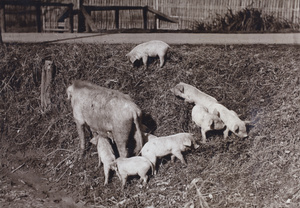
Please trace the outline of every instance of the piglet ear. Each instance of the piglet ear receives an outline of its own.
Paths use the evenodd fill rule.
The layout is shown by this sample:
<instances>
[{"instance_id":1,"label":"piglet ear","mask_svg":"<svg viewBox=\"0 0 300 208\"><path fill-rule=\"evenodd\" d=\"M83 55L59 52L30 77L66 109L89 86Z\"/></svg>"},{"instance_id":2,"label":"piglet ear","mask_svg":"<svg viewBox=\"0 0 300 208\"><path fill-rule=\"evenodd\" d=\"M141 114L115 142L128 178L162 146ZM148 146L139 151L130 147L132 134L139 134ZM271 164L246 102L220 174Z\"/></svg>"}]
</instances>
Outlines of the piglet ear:
<instances>
[{"instance_id":1,"label":"piglet ear","mask_svg":"<svg viewBox=\"0 0 300 208\"><path fill-rule=\"evenodd\" d=\"M92 144L97 145L98 141L99 140L95 137L93 137L90 141Z\"/></svg>"},{"instance_id":2,"label":"piglet ear","mask_svg":"<svg viewBox=\"0 0 300 208\"><path fill-rule=\"evenodd\" d=\"M246 120L243 122L247 125L248 125L252 124L252 122L248 120Z\"/></svg>"},{"instance_id":3,"label":"piglet ear","mask_svg":"<svg viewBox=\"0 0 300 208\"><path fill-rule=\"evenodd\" d=\"M184 93L184 86L182 85L177 85L175 88L182 93Z\"/></svg>"},{"instance_id":4,"label":"piglet ear","mask_svg":"<svg viewBox=\"0 0 300 208\"><path fill-rule=\"evenodd\" d=\"M189 148L192 144L191 140L189 138L185 138L183 142L184 147L185 146L189 146Z\"/></svg>"},{"instance_id":5,"label":"piglet ear","mask_svg":"<svg viewBox=\"0 0 300 208\"><path fill-rule=\"evenodd\" d=\"M209 122L210 129L214 129L214 120L212 119L210 119Z\"/></svg>"},{"instance_id":6,"label":"piglet ear","mask_svg":"<svg viewBox=\"0 0 300 208\"><path fill-rule=\"evenodd\" d=\"M233 129L235 133L238 133L239 131L239 127L236 123L236 126L235 124Z\"/></svg>"},{"instance_id":7,"label":"piglet ear","mask_svg":"<svg viewBox=\"0 0 300 208\"><path fill-rule=\"evenodd\" d=\"M214 109L213 114L219 117L220 117L220 114L218 110L216 109Z\"/></svg>"}]
</instances>

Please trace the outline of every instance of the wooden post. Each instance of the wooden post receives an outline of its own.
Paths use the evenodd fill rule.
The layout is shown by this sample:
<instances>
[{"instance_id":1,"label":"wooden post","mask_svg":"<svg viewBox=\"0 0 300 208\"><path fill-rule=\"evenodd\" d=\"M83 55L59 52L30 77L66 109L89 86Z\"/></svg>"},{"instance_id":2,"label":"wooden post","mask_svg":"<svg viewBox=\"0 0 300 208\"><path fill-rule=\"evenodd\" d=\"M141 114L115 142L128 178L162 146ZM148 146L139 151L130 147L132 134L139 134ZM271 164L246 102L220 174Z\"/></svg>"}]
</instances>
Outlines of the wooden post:
<instances>
[{"instance_id":1,"label":"wooden post","mask_svg":"<svg viewBox=\"0 0 300 208\"><path fill-rule=\"evenodd\" d=\"M1 1L0 4L0 17L1 23L0 21L2 32L6 32L5 16L5 6L3 1Z\"/></svg>"},{"instance_id":2,"label":"wooden post","mask_svg":"<svg viewBox=\"0 0 300 208\"><path fill-rule=\"evenodd\" d=\"M115 25L116 29L119 29L119 9L116 9L115 12Z\"/></svg>"},{"instance_id":3,"label":"wooden post","mask_svg":"<svg viewBox=\"0 0 300 208\"><path fill-rule=\"evenodd\" d=\"M42 109L44 112L48 110L50 110L51 106L50 93L51 95L51 83L54 70L54 66L53 61L47 60L46 59L44 68L42 69L41 86L41 105Z\"/></svg>"},{"instance_id":4,"label":"wooden post","mask_svg":"<svg viewBox=\"0 0 300 208\"><path fill-rule=\"evenodd\" d=\"M146 5L144 8L143 6L143 15L144 27L145 31L147 28L147 24L148 20L147 16L148 8Z\"/></svg>"},{"instance_id":5,"label":"wooden post","mask_svg":"<svg viewBox=\"0 0 300 208\"><path fill-rule=\"evenodd\" d=\"M1 26L0 28L0 44L3 44L2 36L1 31Z\"/></svg>"},{"instance_id":6,"label":"wooden post","mask_svg":"<svg viewBox=\"0 0 300 208\"><path fill-rule=\"evenodd\" d=\"M85 30L85 20L84 16L82 12L83 2L85 0L79 0L79 4L78 6L79 10L78 15L78 33L80 32L84 32Z\"/></svg>"},{"instance_id":7,"label":"wooden post","mask_svg":"<svg viewBox=\"0 0 300 208\"><path fill-rule=\"evenodd\" d=\"M85 18L85 32L91 32L92 30L86 17ZM86 10L87 13L90 17L91 15L91 10L87 9Z\"/></svg>"},{"instance_id":8,"label":"wooden post","mask_svg":"<svg viewBox=\"0 0 300 208\"><path fill-rule=\"evenodd\" d=\"M156 13L154 16L154 30L157 30L158 26L157 28L158 20Z\"/></svg>"},{"instance_id":9,"label":"wooden post","mask_svg":"<svg viewBox=\"0 0 300 208\"><path fill-rule=\"evenodd\" d=\"M73 9L73 5L72 3L69 7L69 32L72 33L74 32L74 20Z\"/></svg>"},{"instance_id":10,"label":"wooden post","mask_svg":"<svg viewBox=\"0 0 300 208\"><path fill-rule=\"evenodd\" d=\"M157 19L157 15L155 15L155 24L154 22L155 26L155 30L159 29L160 25L160 21L158 17ZM155 4L154 9L158 11L159 10L158 1L159 0L155 0Z\"/></svg>"},{"instance_id":11,"label":"wooden post","mask_svg":"<svg viewBox=\"0 0 300 208\"><path fill-rule=\"evenodd\" d=\"M37 32L41 33L40 32L42 31L41 27L42 29L41 14L41 6L39 1L36 5L36 16L37 28Z\"/></svg>"},{"instance_id":12,"label":"wooden post","mask_svg":"<svg viewBox=\"0 0 300 208\"><path fill-rule=\"evenodd\" d=\"M85 21L85 22L90 28L93 32L96 32L97 30L97 28L91 16L89 15L84 6L82 6L81 9L81 13L83 14Z\"/></svg>"}]
</instances>

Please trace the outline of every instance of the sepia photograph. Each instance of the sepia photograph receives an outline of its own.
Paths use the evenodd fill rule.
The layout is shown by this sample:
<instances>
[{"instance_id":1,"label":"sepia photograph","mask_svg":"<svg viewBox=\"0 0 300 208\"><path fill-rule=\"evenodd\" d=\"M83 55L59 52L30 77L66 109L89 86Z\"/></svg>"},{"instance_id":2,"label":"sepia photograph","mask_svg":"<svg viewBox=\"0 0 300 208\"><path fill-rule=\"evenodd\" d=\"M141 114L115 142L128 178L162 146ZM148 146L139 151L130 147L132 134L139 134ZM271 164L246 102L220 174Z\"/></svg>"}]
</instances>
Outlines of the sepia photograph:
<instances>
[{"instance_id":1,"label":"sepia photograph","mask_svg":"<svg viewBox=\"0 0 300 208\"><path fill-rule=\"evenodd\" d=\"M296 208L300 205L300 0L83 0L0 0L0 207L19 208L45 207L78 208L104 208L108 207L133 208Z\"/></svg>"}]
</instances>

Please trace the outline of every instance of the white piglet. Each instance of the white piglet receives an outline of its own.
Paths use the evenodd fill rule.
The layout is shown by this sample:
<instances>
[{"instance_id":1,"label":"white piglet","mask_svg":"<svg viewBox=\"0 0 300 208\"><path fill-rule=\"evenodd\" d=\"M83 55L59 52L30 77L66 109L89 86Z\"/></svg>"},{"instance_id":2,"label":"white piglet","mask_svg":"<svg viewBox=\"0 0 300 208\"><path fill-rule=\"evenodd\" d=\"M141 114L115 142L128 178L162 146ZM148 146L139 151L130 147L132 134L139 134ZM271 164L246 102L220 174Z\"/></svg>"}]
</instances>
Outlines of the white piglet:
<instances>
[{"instance_id":1,"label":"white piglet","mask_svg":"<svg viewBox=\"0 0 300 208\"><path fill-rule=\"evenodd\" d=\"M221 104L217 103L212 105L208 108L210 113L211 112L215 109L220 113L220 117L226 126L226 128L224 132L224 138L227 138L230 131L240 138L244 138L248 137L247 129L246 125L251 123L248 121L243 121L238 117L237 113L232 110L227 109L226 107Z\"/></svg>"},{"instance_id":2,"label":"white piglet","mask_svg":"<svg viewBox=\"0 0 300 208\"><path fill-rule=\"evenodd\" d=\"M139 175L144 184L145 185L146 185L148 178L147 172L151 169L153 174L153 172L154 168L152 163L146 158L142 156L133 156L135 157L126 158L120 157L116 159L114 163L111 164L111 168L116 171L117 174L122 183L122 188L124 188L126 183L127 177L130 176L135 175Z\"/></svg>"},{"instance_id":3,"label":"white piglet","mask_svg":"<svg viewBox=\"0 0 300 208\"><path fill-rule=\"evenodd\" d=\"M151 40L153 41L146 42L138 45L134 48L127 54L126 55L130 60L133 64L136 61L141 59L142 57L143 63L146 67L147 69L147 65L148 57L156 57L158 56L160 60L160 66L161 68L164 64L165 60L165 56L169 47L170 47L168 44L162 41L156 40Z\"/></svg>"},{"instance_id":4,"label":"white piglet","mask_svg":"<svg viewBox=\"0 0 300 208\"><path fill-rule=\"evenodd\" d=\"M90 141L91 143L97 146L97 150L99 159L99 162L98 167L100 167L102 161L104 170L105 180L104 185L108 184L109 174L110 169L111 165L115 160L115 157L114 152L111 145L108 140L108 139L105 138L100 136L97 136L93 138Z\"/></svg>"},{"instance_id":5,"label":"white piglet","mask_svg":"<svg viewBox=\"0 0 300 208\"><path fill-rule=\"evenodd\" d=\"M223 121L226 127L225 131L224 132L224 138L227 138L228 136L229 131L233 132L236 135L241 138L245 138L248 136L247 131L246 124L248 124L251 122L247 121L242 121L238 116L233 110L230 110L221 104L213 97L199 90L195 87L185 83L181 82L178 84L173 88L171 90L175 95L180 97L184 99L186 102L193 103L196 105L200 105L205 107L207 108L209 113L214 114L212 113L216 110L219 112L221 120Z\"/></svg>"},{"instance_id":6,"label":"white piglet","mask_svg":"<svg viewBox=\"0 0 300 208\"><path fill-rule=\"evenodd\" d=\"M216 110L215 109L213 113L209 113L207 108L200 105L195 105L192 110L192 117L193 123L194 121L197 126L201 127L202 140L205 144L206 140L206 132L212 130L219 130L224 129L225 126L223 122L220 118L219 112Z\"/></svg>"},{"instance_id":7,"label":"white piglet","mask_svg":"<svg viewBox=\"0 0 300 208\"><path fill-rule=\"evenodd\" d=\"M178 96L184 99L186 102L191 103L202 105L204 106L213 104L218 102L215 98L201 91L195 87L191 85L181 82L174 87L175 88L170 89L172 93L174 93L175 96Z\"/></svg>"},{"instance_id":8,"label":"white piglet","mask_svg":"<svg viewBox=\"0 0 300 208\"><path fill-rule=\"evenodd\" d=\"M186 164L186 162L181 152L186 151L189 146L190 148L193 144L196 149L199 146L195 144L195 140L193 136L189 133L179 133L177 134L163 137L153 138L148 141L143 147L141 151L142 156L148 158L155 167L157 158L165 156L171 154L171 158L173 162L176 156L182 163ZM155 169L155 174L156 172L156 167Z\"/></svg>"}]
</instances>

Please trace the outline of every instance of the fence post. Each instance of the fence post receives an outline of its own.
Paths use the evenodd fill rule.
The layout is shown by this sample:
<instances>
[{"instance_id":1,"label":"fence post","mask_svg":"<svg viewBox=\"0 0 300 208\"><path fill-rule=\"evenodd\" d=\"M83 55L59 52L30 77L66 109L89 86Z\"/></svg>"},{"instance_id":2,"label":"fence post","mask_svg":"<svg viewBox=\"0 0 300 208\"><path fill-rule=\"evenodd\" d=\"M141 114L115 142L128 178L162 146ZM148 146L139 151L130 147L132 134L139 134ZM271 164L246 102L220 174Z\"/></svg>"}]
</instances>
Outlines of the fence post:
<instances>
[{"instance_id":1,"label":"fence post","mask_svg":"<svg viewBox=\"0 0 300 208\"><path fill-rule=\"evenodd\" d=\"M3 44L2 36L1 31L1 26L0 28L0 44Z\"/></svg>"},{"instance_id":2,"label":"fence post","mask_svg":"<svg viewBox=\"0 0 300 208\"><path fill-rule=\"evenodd\" d=\"M115 25L116 29L119 29L119 9L116 9L115 12Z\"/></svg>"},{"instance_id":3,"label":"fence post","mask_svg":"<svg viewBox=\"0 0 300 208\"><path fill-rule=\"evenodd\" d=\"M91 28L88 22L86 16L85 19L85 32L91 32L92 29ZM89 16L91 16L91 10L90 10L86 8L86 11Z\"/></svg>"},{"instance_id":4,"label":"fence post","mask_svg":"<svg viewBox=\"0 0 300 208\"><path fill-rule=\"evenodd\" d=\"M50 93L51 95L51 83L54 70L54 66L53 61L47 60L45 61L45 65L42 70L41 85L41 105L42 109L44 112L48 110L50 110L51 106Z\"/></svg>"},{"instance_id":5,"label":"fence post","mask_svg":"<svg viewBox=\"0 0 300 208\"><path fill-rule=\"evenodd\" d=\"M147 28L147 24L148 20L147 15L148 11L148 7L146 6L144 7L143 8L143 15L144 27L145 31Z\"/></svg>"},{"instance_id":6,"label":"fence post","mask_svg":"<svg viewBox=\"0 0 300 208\"><path fill-rule=\"evenodd\" d=\"M0 4L0 16L1 24L0 22L1 26L2 32L6 32L5 16L5 6L3 1L1 1Z\"/></svg>"},{"instance_id":7,"label":"fence post","mask_svg":"<svg viewBox=\"0 0 300 208\"><path fill-rule=\"evenodd\" d=\"M156 13L154 16L154 30L157 30L158 26L158 24L159 18L158 20Z\"/></svg>"},{"instance_id":8,"label":"fence post","mask_svg":"<svg viewBox=\"0 0 300 208\"><path fill-rule=\"evenodd\" d=\"M72 33L74 32L74 19L73 8L73 4L70 4L69 9L69 32Z\"/></svg>"},{"instance_id":9,"label":"fence post","mask_svg":"<svg viewBox=\"0 0 300 208\"><path fill-rule=\"evenodd\" d=\"M84 32L85 30L85 20L84 16L82 12L83 2L85 0L79 0L78 10L79 8L78 17L78 32L77 30L78 34L80 32Z\"/></svg>"},{"instance_id":10,"label":"fence post","mask_svg":"<svg viewBox=\"0 0 300 208\"><path fill-rule=\"evenodd\" d=\"M42 31L41 27L42 29L41 14L41 5L39 1L36 5L36 14L37 28L37 32L41 33L40 32Z\"/></svg>"}]
</instances>

